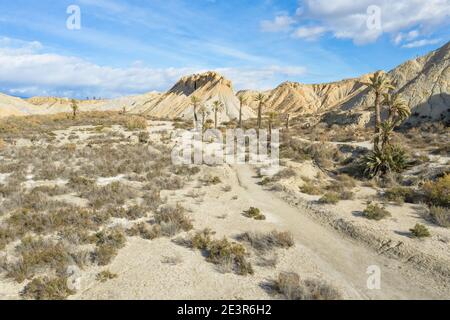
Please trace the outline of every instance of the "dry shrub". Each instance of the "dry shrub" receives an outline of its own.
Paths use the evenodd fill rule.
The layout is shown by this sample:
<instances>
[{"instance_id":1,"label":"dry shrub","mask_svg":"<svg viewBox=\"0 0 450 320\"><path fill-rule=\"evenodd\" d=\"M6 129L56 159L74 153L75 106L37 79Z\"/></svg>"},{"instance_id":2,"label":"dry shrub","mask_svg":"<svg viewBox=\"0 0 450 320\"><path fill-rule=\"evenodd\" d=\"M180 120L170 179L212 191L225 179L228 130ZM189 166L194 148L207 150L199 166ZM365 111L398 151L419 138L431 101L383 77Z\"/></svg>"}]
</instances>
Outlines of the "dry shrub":
<instances>
[{"instance_id":1,"label":"dry shrub","mask_svg":"<svg viewBox=\"0 0 450 320\"><path fill-rule=\"evenodd\" d=\"M6 144L4 140L0 138L0 151L1 151L6 148Z\"/></svg>"},{"instance_id":2,"label":"dry shrub","mask_svg":"<svg viewBox=\"0 0 450 320\"><path fill-rule=\"evenodd\" d=\"M300 187L300 191L303 193L310 195L319 195L323 194L323 189L318 185L312 182L308 181L307 181Z\"/></svg>"},{"instance_id":3,"label":"dry shrub","mask_svg":"<svg viewBox=\"0 0 450 320\"><path fill-rule=\"evenodd\" d=\"M448 173L434 182L429 181L424 184L423 189L428 202L432 205L437 206L450 207L450 173Z\"/></svg>"},{"instance_id":4,"label":"dry shrub","mask_svg":"<svg viewBox=\"0 0 450 320\"><path fill-rule=\"evenodd\" d=\"M118 250L124 247L126 242L125 234L123 230L118 228L114 228L104 231L100 232L95 235L92 240L98 246L95 250L92 255L93 260L100 266L108 265L118 254Z\"/></svg>"},{"instance_id":5,"label":"dry shrub","mask_svg":"<svg viewBox=\"0 0 450 320\"><path fill-rule=\"evenodd\" d=\"M155 215L155 222L160 225L163 232L166 236L172 236L176 234L181 231L188 231L192 230L193 226L190 218L186 215L186 211L181 205L173 206L168 205L160 208L158 212Z\"/></svg>"},{"instance_id":6,"label":"dry shrub","mask_svg":"<svg viewBox=\"0 0 450 320\"><path fill-rule=\"evenodd\" d=\"M55 271L59 275L64 275L69 265L75 263L74 255L68 248L61 243L39 238L25 237L22 240L20 245L15 249L19 257L17 262L7 265L5 269L7 270L7 276L13 278L20 283L27 279L31 279L38 271L47 270Z\"/></svg>"},{"instance_id":7,"label":"dry shrub","mask_svg":"<svg viewBox=\"0 0 450 320\"><path fill-rule=\"evenodd\" d=\"M142 222L135 225L126 231L129 236L138 236L144 239L148 240L152 240L157 238L161 236L161 229L160 225L156 225L152 226L147 223Z\"/></svg>"},{"instance_id":8,"label":"dry shrub","mask_svg":"<svg viewBox=\"0 0 450 320\"><path fill-rule=\"evenodd\" d=\"M275 288L279 293L284 295L288 300L336 300L341 299L341 295L337 289L322 281L311 279L302 281L297 273L280 273L277 280L275 282Z\"/></svg>"},{"instance_id":9,"label":"dry shrub","mask_svg":"<svg viewBox=\"0 0 450 320\"><path fill-rule=\"evenodd\" d=\"M431 206L429 210L429 214L433 222L442 227L449 228L450 228L450 209L448 208L436 206Z\"/></svg>"},{"instance_id":10,"label":"dry shrub","mask_svg":"<svg viewBox=\"0 0 450 320\"><path fill-rule=\"evenodd\" d=\"M128 130L132 131L143 130L147 129L147 121L145 118L137 116L133 116L129 118L128 118L125 124L125 126Z\"/></svg>"},{"instance_id":11,"label":"dry shrub","mask_svg":"<svg viewBox=\"0 0 450 320\"><path fill-rule=\"evenodd\" d=\"M327 192L326 194L322 196L319 200L319 203L324 204L337 204L341 199L340 195L337 193L331 192Z\"/></svg>"},{"instance_id":12,"label":"dry shrub","mask_svg":"<svg viewBox=\"0 0 450 320\"><path fill-rule=\"evenodd\" d=\"M274 249L275 248L289 248L294 246L295 244L293 236L290 232L279 232L275 230L268 233L247 232L240 235L236 238L240 241L248 242L251 246L251 247L260 252L266 252Z\"/></svg>"},{"instance_id":13,"label":"dry shrub","mask_svg":"<svg viewBox=\"0 0 450 320\"><path fill-rule=\"evenodd\" d=\"M406 201L407 202L414 202L414 199L415 193L413 189L405 187L395 187L385 190L385 191L383 196L386 200L394 202L398 204L402 204Z\"/></svg>"},{"instance_id":14,"label":"dry shrub","mask_svg":"<svg viewBox=\"0 0 450 320\"><path fill-rule=\"evenodd\" d=\"M25 287L21 293L21 296L26 299L43 300L64 300L69 296L75 293L75 292L69 289L67 285L67 277L57 277L55 278L43 277L34 279L29 283Z\"/></svg>"},{"instance_id":15,"label":"dry shrub","mask_svg":"<svg viewBox=\"0 0 450 320\"><path fill-rule=\"evenodd\" d=\"M225 238L221 240L215 240L212 238L213 232L208 229L203 230L203 231L196 233L190 242L192 247L203 251L207 259L207 261L219 266L220 269L225 272L232 271L240 275L246 275L254 273L251 263L247 261L246 256L247 254L244 246L240 244L231 242Z\"/></svg>"}]
</instances>

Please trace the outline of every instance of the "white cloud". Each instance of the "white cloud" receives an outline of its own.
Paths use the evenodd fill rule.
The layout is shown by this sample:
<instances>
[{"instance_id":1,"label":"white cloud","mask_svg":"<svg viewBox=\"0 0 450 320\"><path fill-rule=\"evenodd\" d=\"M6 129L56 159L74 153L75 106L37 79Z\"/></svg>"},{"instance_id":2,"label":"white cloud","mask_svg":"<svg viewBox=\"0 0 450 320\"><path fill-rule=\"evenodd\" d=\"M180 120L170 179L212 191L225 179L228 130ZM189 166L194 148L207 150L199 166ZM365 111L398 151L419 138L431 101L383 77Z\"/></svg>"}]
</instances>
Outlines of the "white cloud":
<instances>
[{"instance_id":1,"label":"white cloud","mask_svg":"<svg viewBox=\"0 0 450 320\"><path fill-rule=\"evenodd\" d=\"M142 62L136 61L130 67L118 68L99 65L77 57L41 52L45 50L39 42L28 42L0 37L0 91L13 95L28 96L42 95L47 96L63 96L84 98L93 96L106 98L147 92L155 90L164 91L171 87L180 77L190 74L206 71L193 68L168 68L160 69L146 67ZM295 77L305 74L306 68L295 66L279 66L275 65L261 68L220 68L216 69L234 82L235 88L240 89L263 89L275 86L280 79L284 80L288 77Z\"/></svg>"},{"instance_id":2,"label":"white cloud","mask_svg":"<svg viewBox=\"0 0 450 320\"><path fill-rule=\"evenodd\" d=\"M423 40L414 41L406 44L401 47L406 48L414 48L421 47L423 46L436 44L442 41L441 39L421 39Z\"/></svg>"},{"instance_id":3,"label":"white cloud","mask_svg":"<svg viewBox=\"0 0 450 320\"><path fill-rule=\"evenodd\" d=\"M318 26L319 27L301 27L297 28L293 35L296 38L302 38L308 40L313 40L317 39L323 35L326 31L326 28Z\"/></svg>"},{"instance_id":4,"label":"white cloud","mask_svg":"<svg viewBox=\"0 0 450 320\"><path fill-rule=\"evenodd\" d=\"M262 21L261 23L261 27L262 31L267 32L286 32L291 30L292 26L295 22L295 20L291 17L288 15L285 14L281 15L277 15L273 21L267 20Z\"/></svg>"},{"instance_id":5,"label":"white cloud","mask_svg":"<svg viewBox=\"0 0 450 320\"><path fill-rule=\"evenodd\" d=\"M302 28L300 34L307 33L309 25L313 24L317 27L322 27L332 34L337 38L353 40L357 44L363 44L373 42L385 33L393 36L394 42L400 44L402 40L411 41L413 37L417 38L419 34L430 33L437 28L448 24L450 20L450 0L364 0L355 1L351 0L303 0L296 12L298 23L297 28ZM407 33L412 28L416 29Z\"/></svg>"}]
</instances>

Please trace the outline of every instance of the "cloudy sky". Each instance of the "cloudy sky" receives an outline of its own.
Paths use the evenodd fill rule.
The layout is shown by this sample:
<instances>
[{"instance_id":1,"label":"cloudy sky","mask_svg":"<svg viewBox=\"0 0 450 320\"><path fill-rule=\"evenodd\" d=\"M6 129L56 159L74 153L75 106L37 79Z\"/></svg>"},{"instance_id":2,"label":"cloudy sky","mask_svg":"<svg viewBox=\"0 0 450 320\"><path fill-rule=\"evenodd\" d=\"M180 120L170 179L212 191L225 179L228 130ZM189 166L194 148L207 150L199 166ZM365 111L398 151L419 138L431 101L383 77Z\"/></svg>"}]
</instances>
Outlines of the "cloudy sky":
<instances>
[{"instance_id":1,"label":"cloudy sky","mask_svg":"<svg viewBox=\"0 0 450 320\"><path fill-rule=\"evenodd\" d=\"M18 96L48 95L78 97L111 97L155 91L167 90L180 76L208 70L217 70L232 80L237 89L268 89L286 80L313 83L333 81L356 76L380 69L389 70L405 60L424 54L441 46L450 40L450 0L260 0L60 0L15 0L0 2L0 92ZM80 10L80 30L78 26L77 6Z\"/></svg>"}]
</instances>

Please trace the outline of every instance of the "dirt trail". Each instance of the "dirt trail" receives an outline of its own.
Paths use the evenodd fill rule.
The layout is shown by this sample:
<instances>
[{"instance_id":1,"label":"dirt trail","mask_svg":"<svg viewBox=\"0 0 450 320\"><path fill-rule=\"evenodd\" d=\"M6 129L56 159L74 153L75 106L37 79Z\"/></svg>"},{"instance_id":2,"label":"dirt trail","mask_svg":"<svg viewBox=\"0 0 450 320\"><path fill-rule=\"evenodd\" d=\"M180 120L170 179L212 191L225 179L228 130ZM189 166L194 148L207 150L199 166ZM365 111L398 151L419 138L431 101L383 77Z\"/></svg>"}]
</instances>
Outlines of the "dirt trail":
<instances>
[{"instance_id":1,"label":"dirt trail","mask_svg":"<svg viewBox=\"0 0 450 320\"><path fill-rule=\"evenodd\" d=\"M233 167L239 180L242 191L239 197L249 197L265 213L271 214L282 228L292 232L297 243L297 250L306 250L323 273L328 275L342 285L354 296L363 299L446 299L450 296L448 291L443 291L430 279L400 262L379 255L372 250L344 237L330 228L325 227L314 221L298 209L291 206L271 192L265 190L257 184L258 180L250 166L244 165ZM373 265L379 266L381 270L381 290L367 290L367 268Z\"/></svg>"}]
</instances>

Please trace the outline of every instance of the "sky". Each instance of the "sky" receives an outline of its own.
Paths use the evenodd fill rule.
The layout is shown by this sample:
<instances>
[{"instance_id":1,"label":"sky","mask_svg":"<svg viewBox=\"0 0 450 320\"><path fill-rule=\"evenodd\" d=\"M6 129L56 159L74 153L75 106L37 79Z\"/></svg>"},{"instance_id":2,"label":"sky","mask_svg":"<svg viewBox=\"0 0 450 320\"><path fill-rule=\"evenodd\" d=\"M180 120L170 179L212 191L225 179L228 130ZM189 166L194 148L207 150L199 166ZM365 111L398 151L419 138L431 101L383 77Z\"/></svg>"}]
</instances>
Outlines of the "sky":
<instances>
[{"instance_id":1,"label":"sky","mask_svg":"<svg viewBox=\"0 0 450 320\"><path fill-rule=\"evenodd\" d=\"M409 59L425 54L440 47L450 40L450 0L259 0L68 0L53 1L49 0L0 1L0 92L21 97L40 96L55 96L85 98L99 97L106 98L168 90L181 76L211 70L217 71L232 81L236 90L247 89L263 90L273 88L286 80L307 83L324 83L354 77L378 70L389 70Z\"/></svg>"}]
</instances>

